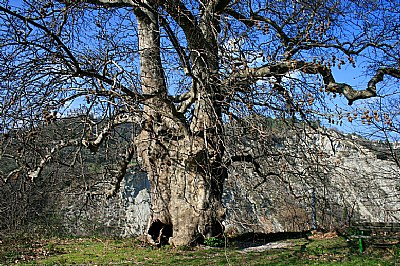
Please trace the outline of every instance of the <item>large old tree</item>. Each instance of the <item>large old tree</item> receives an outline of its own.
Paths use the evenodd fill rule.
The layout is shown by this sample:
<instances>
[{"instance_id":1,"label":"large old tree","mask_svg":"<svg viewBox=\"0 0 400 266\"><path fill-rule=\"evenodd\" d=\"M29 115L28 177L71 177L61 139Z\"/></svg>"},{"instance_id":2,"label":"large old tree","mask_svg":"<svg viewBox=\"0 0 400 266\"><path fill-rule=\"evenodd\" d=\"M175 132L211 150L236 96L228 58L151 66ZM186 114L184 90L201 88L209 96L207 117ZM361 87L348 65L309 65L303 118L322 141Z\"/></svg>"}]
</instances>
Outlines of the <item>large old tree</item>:
<instances>
[{"instance_id":1,"label":"large old tree","mask_svg":"<svg viewBox=\"0 0 400 266\"><path fill-rule=\"evenodd\" d=\"M223 183L227 176L227 166L234 160L253 160L249 156L239 155L227 159L224 153L224 124L255 113L277 118L289 117L297 120L312 121L318 118L335 122L343 117L353 120L353 113L343 113L329 103L336 95L346 99L349 105L358 100L381 96L379 90L400 77L399 59L400 7L397 0L372 1L366 0L247 0L243 1L217 0L83 0L79 1L61 0L10 1L2 0L0 6L0 79L2 145L14 143L19 139L13 132L22 131L29 132L21 142L29 145L34 132L45 122L50 123L64 116L79 105L88 115L86 122L93 116L97 117L83 134L73 138L52 140L46 150L36 153L39 159L23 160L24 146L13 156L2 153L15 161L10 173L2 176L5 183L8 178L18 175L34 182L56 153L71 146L77 146L95 152L99 146L106 143L113 129L123 123L140 123L140 131L125 148L125 154L121 154L111 195L116 193L129 164L135 155L147 173L151 184L152 216L149 222L149 233L156 242L167 238L174 245L190 244L205 237L219 235L223 229L224 210L221 202ZM335 75L342 67L349 71L358 68L363 65L364 87L356 87L337 79ZM386 124L391 119L384 116Z\"/></svg>"}]
</instances>

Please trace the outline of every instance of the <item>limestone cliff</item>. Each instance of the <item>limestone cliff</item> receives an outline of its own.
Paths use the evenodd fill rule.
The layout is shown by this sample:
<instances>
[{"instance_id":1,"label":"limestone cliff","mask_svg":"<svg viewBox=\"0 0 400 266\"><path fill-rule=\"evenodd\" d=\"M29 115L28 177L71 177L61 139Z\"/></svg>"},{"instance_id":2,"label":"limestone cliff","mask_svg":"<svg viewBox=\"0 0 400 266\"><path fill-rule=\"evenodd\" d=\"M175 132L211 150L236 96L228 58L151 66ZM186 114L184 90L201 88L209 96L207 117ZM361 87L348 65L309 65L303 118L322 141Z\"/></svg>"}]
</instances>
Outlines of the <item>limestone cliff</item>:
<instances>
[{"instance_id":1,"label":"limestone cliff","mask_svg":"<svg viewBox=\"0 0 400 266\"><path fill-rule=\"evenodd\" d=\"M258 232L300 231L309 229L313 226L329 229L341 227L352 221L364 220L369 221L389 221L398 222L400 218L400 168L392 158L392 154L400 150L393 142L390 151L387 144L367 140L355 135L346 135L333 130L324 129L316 125L309 125L256 117L229 124L226 129L226 148L225 161L229 171L229 177L225 182L223 201L226 208L226 217L225 226L227 233L231 234L251 231ZM48 230L58 230L63 233L79 235L90 234L103 234L129 236L143 234L146 227L151 205L148 180L136 161L131 163L129 173L124 178L121 189L115 198L106 200L104 193L112 184L108 176L113 172L111 165L118 158L117 139L109 145L108 150L115 151L112 156L86 154L89 159L74 167L50 167L35 184L25 185L30 187L22 192L20 179L13 179L1 184L2 193L0 233L13 228L21 228L24 223L30 228L42 227ZM24 219L17 215L16 210L18 206L26 211Z\"/></svg>"}]
</instances>

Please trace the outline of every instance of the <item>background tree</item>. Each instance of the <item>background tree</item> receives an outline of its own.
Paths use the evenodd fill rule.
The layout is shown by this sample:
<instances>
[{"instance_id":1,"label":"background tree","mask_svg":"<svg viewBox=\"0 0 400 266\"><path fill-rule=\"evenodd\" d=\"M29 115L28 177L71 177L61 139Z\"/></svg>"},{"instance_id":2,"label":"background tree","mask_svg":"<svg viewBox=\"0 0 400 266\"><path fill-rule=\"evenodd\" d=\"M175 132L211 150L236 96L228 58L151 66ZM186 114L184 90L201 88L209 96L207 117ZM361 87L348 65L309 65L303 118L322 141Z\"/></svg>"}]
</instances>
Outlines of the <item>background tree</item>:
<instances>
[{"instance_id":1,"label":"background tree","mask_svg":"<svg viewBox=\"0 0 400 266\"><path fill-rule=\"evenodd\" d=\"M337 95L342 95L351 105L354 101L379 96L380 82L387 78L399 78L399 8L395 0L376 1L326 0L304 1L285 0L255 1L203 0L160 1L152 0L22 1L18 6L9 1L3 0L0 9L1 52L0 57L2 128L4 139L13 129L33 131L45 122L49 123L64 115L71 106L79 102L87 108L87 114L103 118L102 129L88 128L87 133L70 140L59 139L40 154L37 161L23 161L16 156L14 172L25 173L25 178L34 181L57 152L71 146L85 147L94 152L104 143L118 124L140 122L141 130L134 141L127 143L115 176L115 188L109 195L115 194L136 151L151 183L152 211L149 232L154 240L167 239L175 245L189 244L205 237L221 234L224 211L221 205L223 183L227 176L227 164L224 160L224 123L255 113L294 120L313 121L320 115L331 123L352 114L339 112L328 103ZM332 70L350 65L357 67L358 62L366 66L371 75L361 89L336 80ZM244 159L233 155L229 161Z\"/></svg>"},{"instance_id":2,"label":"background tree","mask_svg":"<svg viewBox=\"0 0 400 266\"><path fill-rule=\"evenodd\" d=\"M56 149L34 182L30 182L22 175L24 167L37 166L40 162L49 152L49 147L58 146L60 141L71 143L81 140L82 136L87 136L91 130L95 132L106 123L100 119L95 119L85 113L69 114L68 118L63 118L50 124L38 125L32 132L21 128L7 133L7 139L3 139L0 161L0 236L49 236L71 234L83 235L92 234L108 234L113 233L119 235L124 233L115 221L122 220L121 213L114 210L111 214L109 210L110 205L118 206L118 198L106 200L104 198L105 191L112 191L110 176L115 176L121 156L125 152L123 147L132 140L131 132L136 132L131 124L118 126L108 137L107 143L99 148L98 152L94 153L88 149L71 145L60 149ZM130 167L136 167L135 160L131 160ZM101 223L104 219L108 223Z\"/></svg>"}]
</instances>

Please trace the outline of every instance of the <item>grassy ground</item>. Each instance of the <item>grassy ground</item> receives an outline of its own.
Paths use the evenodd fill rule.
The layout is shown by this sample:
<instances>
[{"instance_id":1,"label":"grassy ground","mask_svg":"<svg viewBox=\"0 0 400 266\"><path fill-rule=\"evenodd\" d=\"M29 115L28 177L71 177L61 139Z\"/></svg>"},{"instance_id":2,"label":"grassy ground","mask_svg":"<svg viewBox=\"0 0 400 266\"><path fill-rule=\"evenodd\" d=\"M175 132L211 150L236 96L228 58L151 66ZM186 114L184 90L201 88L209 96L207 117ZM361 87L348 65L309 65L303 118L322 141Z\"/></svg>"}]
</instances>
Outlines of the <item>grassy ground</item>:
<instances>
[{"instance_id":1,"label":"grassy ground","mask_svg":"<svg viewBox=\"0 0 400 266\"><path fill-rule=\"evenodd\" d=\"M281 240L277 242L286 245L286 247L255 252L243 247L254 244L259 246L266 243L251 241L230 241L226 247L208 247L204 246L175 248L168 246L158 248L146 245L134 239L110 239L93 237L89 238L58 238L39 240L27 239L18 241L11 239L0 241L0 265L20 264L25 265L68 265L72 264L85 265L396 265L400 265L400 245L394 245L381 248L367 246L365 251L360 255L357 243L351 243L340 237L316 239L301 238Z\"/></svg>"}]
</instances>

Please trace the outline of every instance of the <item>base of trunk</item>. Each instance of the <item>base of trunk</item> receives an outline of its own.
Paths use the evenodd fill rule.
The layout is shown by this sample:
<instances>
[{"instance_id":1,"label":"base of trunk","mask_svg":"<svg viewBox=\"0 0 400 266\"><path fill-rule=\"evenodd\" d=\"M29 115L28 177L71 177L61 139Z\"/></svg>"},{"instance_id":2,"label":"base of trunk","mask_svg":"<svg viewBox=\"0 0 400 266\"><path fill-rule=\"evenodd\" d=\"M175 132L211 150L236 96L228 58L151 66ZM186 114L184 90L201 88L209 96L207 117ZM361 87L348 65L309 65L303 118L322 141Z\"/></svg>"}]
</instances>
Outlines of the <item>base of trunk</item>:
<instances>
[{"instance_id":1,"label":"base of trunk","mask_svg":"<svg viewBox=\"0 0 400 266\"><path fill-rule=\"evenodd\" d=\"M200 221L197 216L197 220L195 217L176 217L179 221L178 225L174 227L173 225L164 223L157 219L152 222L149 227L148 232L152 243L160 246L164 245L169 244L176 246L188 245L191 246L204 243L205 238L220 236L224 233L224 228L222 224L222 219L216 220L214 217L206 220L213 220L206 223L205 221ZM220 217L224 215L218 214L213 214L215 215Z\"/></svg>"}]
</instances>

